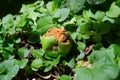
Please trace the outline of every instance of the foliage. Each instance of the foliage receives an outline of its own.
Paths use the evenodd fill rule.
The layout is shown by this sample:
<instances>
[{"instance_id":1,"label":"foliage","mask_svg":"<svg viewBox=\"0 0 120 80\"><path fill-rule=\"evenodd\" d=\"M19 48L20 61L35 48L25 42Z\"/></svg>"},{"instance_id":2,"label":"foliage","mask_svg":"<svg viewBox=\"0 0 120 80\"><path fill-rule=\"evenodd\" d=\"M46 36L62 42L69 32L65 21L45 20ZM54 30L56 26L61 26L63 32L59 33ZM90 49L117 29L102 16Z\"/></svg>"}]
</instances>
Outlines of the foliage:
<instances>
[{"instance_id":1,"label":"foliage","mask_svg":"<svg viewBox=\"0 0 120 80\"><path fill-rule=\"evenodd\" d=\"M20 10L17 14L8 14L0 19L0 80L10 80L15 79L22 80L30 78L31 79L39 77L45 78L41 76L41 73L47 74L49 73L54 74L56 79L61 80L73 80L71 79L80 80L119 80L120 74L119 75L120 67L120 27L119 29L120 23L120 0L114 0L110 1L106 0L46 0L37 0L36 2L29 4L23 4ZM42 47L43 42L41 39L48 29L53 27L64 28L70 35L73 41L72 47L69 53L65 56L61 56L53 57L46 55L45 51L46 47ZM49 40L43 43L48 47L52 46L55 42L51 39L53 42L48 45ZM86 52L86 48L91 45L93 46L90 52ZM48 52L49 53L55 53L54 51ZM88 65L85 63L88 62Z\"/></svg>"},{"instance_id":2,"label":"foliage","mask_svg":"<svg viewBox=\"0 0 120 80\"><path fill-rule=\"evenodd\" d=\"M10 80L14 77L15 77L19 70L19 66L17 65L15 65L14 60L7 60L3 61L0 65L0 80L4 79L5 80Z\"/></svg>"}]
</instances>

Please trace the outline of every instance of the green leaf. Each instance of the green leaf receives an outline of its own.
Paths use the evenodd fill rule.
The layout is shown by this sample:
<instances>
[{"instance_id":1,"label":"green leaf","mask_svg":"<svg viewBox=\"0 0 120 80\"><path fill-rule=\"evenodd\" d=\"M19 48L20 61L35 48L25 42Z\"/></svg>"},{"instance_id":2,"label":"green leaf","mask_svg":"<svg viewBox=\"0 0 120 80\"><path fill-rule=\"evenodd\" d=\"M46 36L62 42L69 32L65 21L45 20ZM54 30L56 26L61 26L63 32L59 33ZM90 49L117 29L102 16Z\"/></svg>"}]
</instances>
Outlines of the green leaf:
<instances>
[{"instance_id":1,"label":"green leaf","mask_svg":"<svg viewBox=\"0 0 120 80\"><path fill-rule=\"evenodd\" d=\"M54 7L54 2L52 1L53 2L49 1L46 5L46 7L50 15L55 15L53 14L57 11L55 10L58 10L58 7L57 9L55 5Z\"/></svg>"},{"instance_id":2,"label":"green leaf","mask_svg":"<svg viewBox=\"0 0 120 80\"><path fill-rule=\"evenodd\" d=\"M53 23L52 22L52 17L50 16L44 16L40 18L37 22L37 28L41 28L46 25L49 24Z\"/></svg>"},{"instance_id":3,"label":"green leaf","mask_svg":"<svg viewBox=\"0 0 120 80\"><path fill-rule=\"evenodd\" d=\"M105 16L102 21L103 22L108 21L112 23L115 23L115 20L106 16Z\"/></svg>"},{"instance_id":4,"label":"green leaf","mask_svg":"<svg viewBox=\"0 0 120 80\"><path fill-rule=\"evenodd\" d=\"M72 80L72 77L67 75L64 75L60 76L61 77L57 80Z\"/></svg>"},{"instance_id":5,"label":"green leaf","mask_svg":"<svg viewBox=\"0 0 120 80\"><path fill-rule=\"evenodd\" d=\"M2 27L3 25L2 29L4 33L14 34L15 32L14 20L14 16L10 14L6 15L8 16L3 17L2 22Z\"/></svg>"},{"instance_id":6,"label":"green leaf","mask_svg":"<svg viewBox=\"0 0 120 80\"><path fill-rule=\"evenodd\" d=\"M9 52L5 50L3 50L1 56L2 54L3 59L10 59L14 58L14 55L11 55L10 52Z\"/></svg>"},{"instance_id":7,"label":"green leaf","mask_svg":"<svg viewBox=\"0 0 120 80\"><path fill-rule=\"evenodd\" d=\"M91 9L87 10L83 10L83 16L85 19L86 20L90 20L90 18L96 18L97 20L97 11L95 15L92 13Z\"/></svg>"},{"instance_id":8,"label":"green leaf","mask_svg":"<svg viewBox=\"0 0 120 80\"><path fill-rule=\"evenodd\" d=\"M117 64L116 63L108 62L107 63L105 62L103 63L99 63L93 64L93 68L96 70L102 71L100 72L105 74L102 74L106 76L106 78L109 78L104 80L107 80L114 79L118 76L120 68L119 70L119 68ZM95 72L94 73L95 75ZM104 76L103 75L103 77L104 77ZM102 80L103 80L103 79L102 78Z\"/></svg>"},{"instance_id":9,"label":"green leaf","mask_svg":"<svg viewBox=\"0 0 120 80\"><path fill-rule=\"evenodd\" d=\"M14 67L9 67L7 71L8 71L7 76L8 74L9 78L13 79L11 78L15 77L19 70L19 66L17 65L12 66Z\"/></svg>"},{"instance_id":10,"label":"green leaf","mask_svg":"<svg viewBox=\"0 0 120 80\"><path fill-rule=\"evenodd\" d=\"M33 49L32 52L33 57L36 58L42 57L44 55L44 51L43 53L42 49Z\"/></svg>"},{"instance_id":11,"label":"green leaf","mask_svg":"<svg viewBox=\"0 0 120 80\"><path fill-rule=\"evenodd\" d=\"M59 56L50 63L52 64L50 65L55 66L59 63L61 56Z\"/></svg>"},{"instance_id":12,"label":"green leaf","mask_svg":"<svg viewBox=\"0 0 120 80\"><path fill-rule=\"evenodd\" d=\"M14 65L14 60L12 59L8 59L10 60L4 60L4 61L0 63L0 70L3 66L4 68L3 69L10 67Z\"/></svg>"},{"instance_id":13,"label":"green leaf","mask_svg":"<svg viewBox=\"0 0 120 80\"><path fill-rule=\"evenodd\" d=\"M107 49L103 48L99 49L101 50L94 50L90 56L89 55L88 59L90 62L90 63L103 62L112 62L114 60L115 56L115 55L112 50Z\"/></svg>"},{"instance_id":14,"label":"green leaf","mask_svg":"<svg viewBox=\"0 0 120 80\"><path fill-rule=\"evenodd\" d=\"M90 37L90 32L85 32L87 33L82 33L81 35L83 39L89 39Z\"/></svg>"},{"instance_id":15,"label":"green leaf","mask_svg":"<svg viewBox=\"0 0 120 80\"><path fill-rule=\"evenodd\" d=\"M37 32L41 34L42 35L46 33L48 29L53 27L57 25L54 24L45 24L47 25L43 26L42 27L37 29Z\"/></svg>"},{"instance_id":16,"label":"green leaf","mask_svg":"<svg viewBox=\"0 0 120 80\"><path fill-rule=\"evenodd\" d=\"M54 67L50 65L51 66L47 66L44 71L45 72L51 71L50 70Z\"/></svg>"},{"instance_id":17,"label":"green leaf","mask_svg":"<svg viewBox=\"0 0 120 80\"><path fill-rule=\"evenodd\" d=\"M67 0L68 3L67 4L69 5L70 9L73 13L77 13L78 12L83 8L86 1L87 0Z\"/></svg>"},{"instance_id":18,"label":"green leaf","mask_svg":"<svg viewBox=\"0 0 120 80\"><path fill-rule=\"evenodd\" d=\"M50 51L52 50L47 50L45 53L45 58L50 59L51 58L55 58L59 55L58 51L53 51L55 50Z\"/></svg>"},{"instance_id":19,"label":"green leaf","mask_svg":"<svg viewBox=\"0 0 120 80\"><path fill-rule=\"evenodd\" d=\"M39 58L34 60L33 61L31 65L32 67L38 69L43 66L43 62L42 59Z\"/></svg>"},{"instance_id":20,"label":"green leaf","mask_svg":"<svg viewBox=\"0 0 120 80\"><path fill-rule=\"evenodd\" d=\"M6 60L0 63L0 80L4 79L6 80L10 80L14 77L15 77L19 70L19 66L14 64L14 59L10 59L12 60ZM2 70L2 71L1 72L1 70ZM8 77L9 77L9 78L8 79ZM1 79L1 78L2 78L3 79Z\"/></svg>"},{"instance_id":21,"label":"green leaf","mask_svg":"<svg viewBox=\"0 0 120 80\"><path fill-rule=\"evenodd\" d=\"M69 8L64 8L60 9L55 13L53 17L56 18L58 18L58 21L61 22L65 20L68 16L70 12Z\"/></svg>"},{"instance_id":22,"label":"green leaf","mask_svg":"<svg viewBox=\"0 0 120 80\"><path fill-rule=\"evenodd\" d=\"M107 12L106 13L107 16L113 18L117 18L120 14L120 7L117 6L115 2L114 1L111 5L111 6Z\"/></svg>"},{"instance_id":23,"label":"green leaf","mask_svg":"<svg viewBox=\"0 0 120 80\"><path fill-rule=\"evenodd\" d=\"M92 74L93 74L91 70L91 69L83 67L79 68L78 67L75 71L76 75L76 80L81 80L79 79L86 80L94 80L96 79L92 79Z\"/></svg>"},{"instance_id":24,"label":"green leaf","mask_svg":"<svg viewBox=\"0 0 120 80\"><path fill-rule=\"evenodd\" d=\"M49 71L55 66L59 63L60 59L60 56L57 57L57 58L52 61L50 61L46 62L47 65L44 71L44 72L48 72Z\"/></svg>"},{"instance_id":25,"label":"green leaf","mask_svg":"<svg viewBox=\"0 0 120 80\"><path fill-rule=\"evenodd\" d=\"M74 59L73 58L68 62L68 66L71 68L74 68L76 64Z\"/></svg>"},{"instance_id":26,"label":"green leaf","mask_svg":"<svg viewBox=\"0 0 120 80\"><path fill-rule=\"evenodd\" d=\"M109 80L114 79L118 76L119 72L119 68L116 64L110 63L106 63L102 62L101 64L96 64L97 66L91 68L83 67L78 68L75 70L76 76L76 80L81 80L79 79L86 80Z\"/></svg>"},{"instance_id":27,"label":"green leaf","mask_svg":"<svg viewBox=\"0 0 120 80\"><path fill-rule=\"evenodd\" d=\"M120 45L115 44L111 44L109 47L109 49L113 51L116 55L116 56L120 57Z\"/></svg>"},{"instance_id":28,"label":"green leaf","mask_svg":"<svg viewBox=\"0 0 120 80\"><path fill-rule=\"evenodd\" d=\"M27 65L28 61L28 59L24 59L20 60L15 60L15 64L19 66L20 68L21 69L22 69Z\"/></svg>"},{"instance_id":29,"label":"green leaf","mask_svg":"<svg viewBox=\"0 0 120 80\"><path fill-rule=\"evenodd\" d=\"M105 2L107 0L87 0L88 3L92 5L97 5Z\"/></svg>"},{"instance_id":30,"label":"green leaf","mask_svg":"<svg viewBox=\"0 0 120 80\"><path fill-rule=\"evenodd\" d=\"M104 73L100 70L102 69L93 69L93 76L94 74L93 79L98 80L111 80L107 74L102 74Z\"/></svg>"},{"instance_id":31,"label":"green leaf","mask_svg":"<svg viewBox=\"0 0 120 80\"><path fill-rule=\"evenodd\" d=\"M97 11L94 16L95 19L99 21L102 21L103 17L104 19L105 13L106 12L98 11Z\"/></svg>"},{"instance_id":32,"label":"green leaf","mask_svg":"<svg viewBox=\"0 0 120 80\"><path fill-rule=\"evenodd\" d=\"M28 16L27 18L29 18L33 20L36 25L36 21L37 17L38 17L42 16L39 14L41 13L35 12L35 7L34 7L31 5L22 5L22 7L20 11L21 12L29 15Z\"/></svg>"},{"instance_id":33,"label":"green leaf","mask_svg":"<svg viewBox=\"0 0 120 80\"><path fill-rule=\"evenodd\" d=\"M27 22L26 18L27 20L27 15L25 14L20 15L16 16L16 25L19 29L19 27L24 27Z\"/></svg>"},{"instance_id":34,"label":"green leaf","mask_svg":"<svg viewBox=\"0 0 120 80\"><path fill-rule=\"evenodd\" d=\"M52 23L53 23L52 18L51 16L44 16L40 18L37 22L37 31L41 33L42 34L43 34L50 28L54 26Z\"/></svg>"},{"instance_id":35,"label":"green leaf","mask_svg":"<svg viewBox=\"0 0 120 80\"><path fill-rule=\"evenodd\" d=\"M24 58L28 57L29 54L29 50L27 48L23 47L18 50L18 54L20 58Z\"/></svg>"},{"instance_id":36,"label":"green leaf","mask_svg":"<svg viewBox=\"0 0 120 80\"><path fill-rule=\"evenodd\" d=\"M97 73L103 73L104 72L103 76L102 74L103 79L101 80L108 80L113 79L117 77L119 73L119 68L117 64L115 63L114 58L115 60L115 55L113 51L109 49L101 48L100 50L96 50L92 52L92 54L88 57L88 61L89 59L90 63L94 64L92 66L92 69L94 69L93 71L93 75L96 73L96 70L99 71ZM97 79L96 76L94 76L96 79L91 79L93 80L97 80ZM98 74L97 76L99 77Z\"/></svg>"},{"instance_id":37,"label":"green leaf","mask_svg":"<svg viewBox=\"0 0 120 80\"><path fill-rule=\"evenodd\" d=\"M89 26L85 24L86 25L81 25L80 28L79 34L80 32L79 36L80 34L83 39L89 39L90 37L90 35Z\"/></svg>"},{"instance_id":38,"label":"green leaf","mask_svg":"<svg viewBox=\"0 0 120 80\"><path fill-rule=\"evenodd\" d=\"M86 44L82 42L79 42L78 44L78 48L77 46L78 50L82 50L83 52L84 48L85 50Z\"/></svg>"},{"instance_id":39,"label":"green leaf","mask_svg":"<svg viewBox=\"0 0 120 80\"><path fill-rule=\"evenodd\" d=\"M4 49L2 49L0 54L2 55L3 59L13 59L15 55L12 55L12 54L14 50L13 44L8 44L8 46L6 47L1 47Z\"/></svg>"},{"instance_id":40,"label":"green leaf","mask_svg":"<svg viewBox=\"0 0 120 80\"><path fill-rule=\"evenodd\" d=\"M72 38L72 40L74 40L75 41L77 37L77 32L71 32L70 34Z\"/></svg>"},{"instance_id":41,"label":"green leaf","mask_svg":"<svg viewBox=\"0 0 120 80\"><path fill-rule=\"evenodd\" d=\"M20 43L21 42L21 38L19 38L15 40L15 43Z\"/></svg>"},{"instance_id":42,"label":"green leaf","mask_svg":"<svg viewBox=\"0 0 120 80\"><path fill-rule=\"evenodd\" d=\"M11 80L11 78L7 75L0 75L0 80Z\"/></svg>"},{"instance_id":43,"label":"green leaf","mask_svg":"<svg viewBox=\"0 0 120 80\"><path fill-rule=\"evenodd\" d=\"M4 18L3 16L2 23L3 27L6 29L10 28L12 26L13 26L14 19L13 21L14 16L10 14L6 15Z\"/></svg>"},{"instance_id":44,"label":"green leaf","mask_svg":"<svg viewBox=\"0 0 120 80\"><path fill-rule=\"evenodd\" d=\"M84 59L85 55L84 51L80 51L80 53L77 57L77 59Z\"/></svg>"}]
</instances>

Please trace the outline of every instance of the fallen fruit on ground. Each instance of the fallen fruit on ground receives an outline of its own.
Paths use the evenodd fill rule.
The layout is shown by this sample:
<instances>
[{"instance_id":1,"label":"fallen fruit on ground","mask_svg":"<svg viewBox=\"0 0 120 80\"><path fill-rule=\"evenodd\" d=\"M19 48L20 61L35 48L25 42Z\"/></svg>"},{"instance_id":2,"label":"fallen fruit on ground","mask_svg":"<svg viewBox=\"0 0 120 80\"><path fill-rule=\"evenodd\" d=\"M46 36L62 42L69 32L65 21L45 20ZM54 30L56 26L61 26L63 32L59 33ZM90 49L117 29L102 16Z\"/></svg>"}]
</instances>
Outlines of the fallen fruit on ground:
<instances>
[{"instance_id":1,"label":"fallen fruit on ground","mask_svg":"<svg viewBox=\"0 0 120 80\"><path fill-rule=\"evenodd\" d=\"M61 28L58 28L55 27L51 28L43 35L41 39L42 47L46 54L52 57L57 57L59 55L64 56L70 51L72 44L71 38L70 37L68 33L65 29Z\"/></svg>"}]
</instances>

